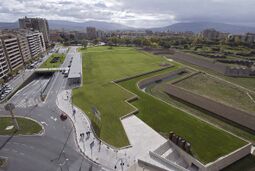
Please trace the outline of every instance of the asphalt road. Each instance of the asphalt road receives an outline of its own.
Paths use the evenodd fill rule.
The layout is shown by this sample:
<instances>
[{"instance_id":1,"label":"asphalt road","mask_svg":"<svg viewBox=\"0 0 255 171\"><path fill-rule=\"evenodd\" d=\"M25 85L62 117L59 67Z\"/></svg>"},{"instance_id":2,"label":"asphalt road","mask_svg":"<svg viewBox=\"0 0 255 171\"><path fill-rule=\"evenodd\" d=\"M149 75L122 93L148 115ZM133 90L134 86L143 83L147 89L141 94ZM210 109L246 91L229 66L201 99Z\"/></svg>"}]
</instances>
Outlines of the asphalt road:
<instances>
[{"instance_id":1,"label":"asphalt road","mask_svg":"<svg viewBox=\"0 0 255 171\"><path fill-rule=\"evenodd\" d=\"M41 77L34 80L25 87L17 92L9 101L10 102L14 104L15 104L16 107L23 108L34 106L42 102L40 96L41 93L47 85L48 81L49 83L49 78L48 78Z\"/></svg>"},{"instance_id":2,"label":"asphalt road","mask_svg":"<svg viewBox=\"0 0 255 171\"><path fill-rule=\"evenodd\" d=\"M0 156L5 156L9 158L7 167L0 170L9 171L76 171L85 171L94 170L92 171L102 170L101 167L85 158L81 155L77 146L72 128L72 124L70 120L62 121L59 118L60 112L55 103L58 92L66 88L66 80L62 73L58 72L53 75L52 83L49 87L49 93L45 103L41 103L37 106L31 106L25 107L18 104L15 110L15 114L24 116L28 116L40 122L44 127L45 131L42 136L31 136L9 137L0 136ZM28 97L32 98L36 98L40 95L40 91L38 90L41 80L35 80L36 83L30 84L13 97L12 102L17 104ZM71 48L68 53L65 61L61 67L67 67L74 52L75 52L75 48ZM8 114L3 108L0 108L1 115L5 115ZM67 143L62 154L61 152L65 143L66 141ZM70 138L67 137L71 131Z\"/></svg>"}]
</instances>

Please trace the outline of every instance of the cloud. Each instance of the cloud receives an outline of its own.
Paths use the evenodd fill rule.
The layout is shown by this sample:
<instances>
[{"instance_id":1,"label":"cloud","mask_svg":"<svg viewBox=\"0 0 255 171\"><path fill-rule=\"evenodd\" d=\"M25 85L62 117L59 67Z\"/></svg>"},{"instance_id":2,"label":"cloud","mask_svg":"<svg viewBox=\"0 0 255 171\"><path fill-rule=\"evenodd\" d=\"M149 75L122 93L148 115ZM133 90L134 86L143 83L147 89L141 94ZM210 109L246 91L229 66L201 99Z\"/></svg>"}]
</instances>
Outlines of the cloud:
<instances>
[{"instance_id":1,"label":"cloud","mask_svg":"<svg viewBox=\"0 0 255 171\"><path fill-rule=\"evenodd\" d=\"M58 19L81 22L91 20L95 20L111 22L116 22L130 26L137 27L151 27L164 26L179 22L203 21L222 22L236 24L251 25L255 25L255 12L254 8L255 4L255 0L85 0L25 0L0 0L0 20L5 22L12 21L16 21L18 18L26 16L37 17L44 17L48 19Z\"/></svg>"}]
</instances>

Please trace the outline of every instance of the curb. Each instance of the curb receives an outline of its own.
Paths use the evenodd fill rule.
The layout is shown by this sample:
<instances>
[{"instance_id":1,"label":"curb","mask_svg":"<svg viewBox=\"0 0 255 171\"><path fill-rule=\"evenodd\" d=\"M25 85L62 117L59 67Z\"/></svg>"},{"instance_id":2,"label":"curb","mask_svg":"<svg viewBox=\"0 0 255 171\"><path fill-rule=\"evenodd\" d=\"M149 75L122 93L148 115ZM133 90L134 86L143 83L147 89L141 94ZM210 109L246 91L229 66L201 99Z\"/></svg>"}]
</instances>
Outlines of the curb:
<instances>
[{"instance_id":1,"label":"curb","mask_svg":"<svg viewBox=\"0 0 255 171\"><path fill-rule=\"evenodd\" d=\"M43 125L39 122L36 120L35 119L24 116L14 116L17 118L21 118L33 121L39 125L40 125L42 129L41 130L39 133L35 133L30 135L20 135L22 134L12 135L15 137L29 137L33 136L31 137L38 136L43 136L45 133L45 129ZM0 135L0 137L8 137L11 135ZM10 118L12 117L4 116L0 116L0 118L4 117Z\"/></svg>"}]
</instances>

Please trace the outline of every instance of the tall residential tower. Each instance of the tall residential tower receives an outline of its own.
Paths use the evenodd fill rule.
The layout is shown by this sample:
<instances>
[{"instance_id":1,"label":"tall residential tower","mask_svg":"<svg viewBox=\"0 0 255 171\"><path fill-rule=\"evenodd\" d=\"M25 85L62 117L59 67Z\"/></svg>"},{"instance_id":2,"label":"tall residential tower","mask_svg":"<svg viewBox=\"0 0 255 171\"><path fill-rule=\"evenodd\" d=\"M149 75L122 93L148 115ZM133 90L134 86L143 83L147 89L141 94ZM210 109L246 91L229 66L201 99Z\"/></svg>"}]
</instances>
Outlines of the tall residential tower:
<instances>
[{"instance_id":1,"label":"tall residential tower","mask_svg":"<svg viewBox=\"0 0 255 171\"><path fill-rule=\"evenodd\" d=\"M49 36L49 28L48 21L46 19L40 18L30 18L24 17L26 18L19 19L19 25L21 29L28 29L34 31L38 31L42 33L43 35L44 41L47 47L47 45L48 45L50 41Z\"/></svg>"}]
</instances>

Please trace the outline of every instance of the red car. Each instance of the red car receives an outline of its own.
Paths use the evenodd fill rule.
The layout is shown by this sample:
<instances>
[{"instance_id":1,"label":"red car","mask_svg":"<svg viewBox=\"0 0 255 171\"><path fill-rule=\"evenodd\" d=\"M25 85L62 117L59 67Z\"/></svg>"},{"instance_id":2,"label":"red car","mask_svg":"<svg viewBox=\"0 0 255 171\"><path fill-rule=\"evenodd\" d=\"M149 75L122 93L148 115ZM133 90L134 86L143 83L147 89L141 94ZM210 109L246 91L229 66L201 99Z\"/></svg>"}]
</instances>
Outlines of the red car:
<instances>
[{"instance_id":1,"label":"red car","mask_svg":"<svg viewBox=\"0 0 255 171\"><path fill-rule=\"evenodd\" d=\"M60 115L60 119L63 121L65 121L67 118L67 114L63 113Z\"/></svg>"}]
</instances>

